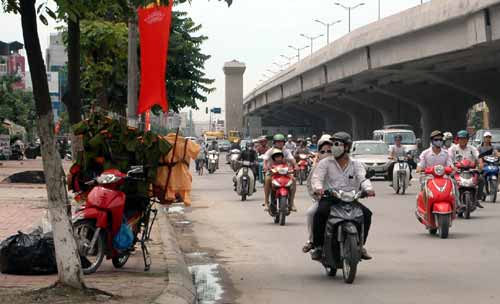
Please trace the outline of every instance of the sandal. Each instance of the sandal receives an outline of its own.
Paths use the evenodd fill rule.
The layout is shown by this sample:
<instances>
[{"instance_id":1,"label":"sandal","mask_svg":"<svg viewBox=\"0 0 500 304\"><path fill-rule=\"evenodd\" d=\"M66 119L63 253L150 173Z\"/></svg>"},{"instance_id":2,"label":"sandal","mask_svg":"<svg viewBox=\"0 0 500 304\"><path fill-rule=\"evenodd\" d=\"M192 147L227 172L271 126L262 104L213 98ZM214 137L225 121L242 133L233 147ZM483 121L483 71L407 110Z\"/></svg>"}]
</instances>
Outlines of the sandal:
<instances>
[{"instance_id":1,"label":"sandal","mask_svg":"<svg viewBox=\"0 0 500 304\"><path fill-rule=\"evenodd\" d=\"M308 253L310 251L314 248L313 244L311 242L307 242L306 245L303 246L302 250L304 253Z\"/></svg>"}]
</instances>

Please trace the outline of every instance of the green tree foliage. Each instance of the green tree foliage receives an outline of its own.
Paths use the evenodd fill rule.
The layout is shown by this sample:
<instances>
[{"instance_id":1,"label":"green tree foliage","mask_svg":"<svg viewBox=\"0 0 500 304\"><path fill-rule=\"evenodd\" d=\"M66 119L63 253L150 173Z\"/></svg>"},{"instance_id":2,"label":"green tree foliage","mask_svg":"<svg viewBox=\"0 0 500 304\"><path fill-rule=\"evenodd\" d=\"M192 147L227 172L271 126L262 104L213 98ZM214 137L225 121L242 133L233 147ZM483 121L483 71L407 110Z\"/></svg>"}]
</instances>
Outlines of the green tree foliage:
<instances>
[{"instance_id":1,"label":"green tree foliage","mask_svg":"<svg viewBox=\"0 0 500 304\"><path fill-rule=\"evenodd\" d=\"M26 92L22 90L13 90L13 84L21 79L17 78L19 77L5 76L0 78L0 120L7 119L17 124L25 127L31 139L36 129L35 124L36 114L33 94L30 92Z\"/></svg>"}]
</instances>

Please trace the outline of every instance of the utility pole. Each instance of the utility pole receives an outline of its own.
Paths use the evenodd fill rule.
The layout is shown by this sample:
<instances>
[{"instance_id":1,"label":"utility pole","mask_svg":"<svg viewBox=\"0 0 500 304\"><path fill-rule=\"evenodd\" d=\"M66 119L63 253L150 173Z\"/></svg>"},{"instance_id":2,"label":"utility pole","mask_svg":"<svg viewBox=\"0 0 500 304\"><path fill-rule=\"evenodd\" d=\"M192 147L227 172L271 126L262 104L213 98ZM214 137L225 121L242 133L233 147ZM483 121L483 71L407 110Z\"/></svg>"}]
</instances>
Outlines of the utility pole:
<instances>
[{"instance_id":1,"label":"utility pole","mask_svg":"<svg viewBox=\"0 0 500 304\"><path fill-rule=\"evenodd\" d=\"M350 33L351 31L351 11L361 6L365 5L365 3L363 2L353 6L346 6L338 2L335 2L334 4L343 8L347 10L348 12L348 29Z\"/></svg>"},{"instance_id":2,"label":"utility pole","mask_svg":"<svg viewBox=\"0 0 500 304\"><path fill-rule=\"evenodd\" d=\"M310 40L310 53L312 57L313 51L313 44L314 40L315 40L325 35L321 34L316 36L309 36L302 33L299 35L305 38Z\"/></svg>"}]
</instances>

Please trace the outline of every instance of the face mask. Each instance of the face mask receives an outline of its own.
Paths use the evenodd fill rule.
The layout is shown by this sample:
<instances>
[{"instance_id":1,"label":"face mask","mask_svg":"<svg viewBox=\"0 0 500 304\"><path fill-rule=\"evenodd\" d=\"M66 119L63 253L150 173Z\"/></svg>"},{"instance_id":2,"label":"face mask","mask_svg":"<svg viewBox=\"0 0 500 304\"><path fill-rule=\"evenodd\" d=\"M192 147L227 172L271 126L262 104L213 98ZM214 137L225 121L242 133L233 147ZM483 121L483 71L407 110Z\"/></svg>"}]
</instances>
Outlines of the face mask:
<instances>
[{"instance_id":1,"label":"face mask","mask_svg":"<svg viewBox=\"0 0 500 304\"><path fill-rule=\"evenodd\" d=\"M345 153L345 149L343 143L337 142L335 142L332 147L332 154L335 158L339 158Z\"/></svg>"},{"instance_id":2,"label":"face mask","mask_svg":"<svg viewBox=\"0 0 500 304\"><path fill-rule=\"evenodd\" d=\"M433 140L432 143L433 146L436 147L441 148L443 145L443 141L441 140Z\"/></svg>"},{"instance_id":3,"label":"face mask","mask_svg":"<svg viewBox=\"0 0 500 304\"><path fill-rule=\"evenodd\" d=\"M445 146L449 148L450 147L452 146L452 141L450 140L446 140L444 144L445 144Z\"/></svg>"}]
</instances>

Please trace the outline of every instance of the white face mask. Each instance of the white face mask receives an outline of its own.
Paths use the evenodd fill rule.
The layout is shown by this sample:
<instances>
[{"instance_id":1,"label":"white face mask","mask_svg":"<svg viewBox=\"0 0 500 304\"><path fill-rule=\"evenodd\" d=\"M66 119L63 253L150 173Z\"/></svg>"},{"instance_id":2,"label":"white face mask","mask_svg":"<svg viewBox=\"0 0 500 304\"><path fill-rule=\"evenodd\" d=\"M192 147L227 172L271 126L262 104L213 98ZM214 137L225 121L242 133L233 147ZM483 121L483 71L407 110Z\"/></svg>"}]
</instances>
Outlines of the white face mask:
<instances>
[{"instance_id":1,"label":"white face mask","mask_svg":"<svg viewBox=\"0 0 500 304\"><path fill-rule=\"evenodd\" d=\"M344 145L337 142L332 146L332 154L335 158L339 158L340 157L344 154L345 150Z\"/></svg>"}]
</instances>

